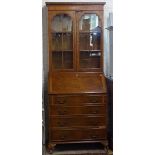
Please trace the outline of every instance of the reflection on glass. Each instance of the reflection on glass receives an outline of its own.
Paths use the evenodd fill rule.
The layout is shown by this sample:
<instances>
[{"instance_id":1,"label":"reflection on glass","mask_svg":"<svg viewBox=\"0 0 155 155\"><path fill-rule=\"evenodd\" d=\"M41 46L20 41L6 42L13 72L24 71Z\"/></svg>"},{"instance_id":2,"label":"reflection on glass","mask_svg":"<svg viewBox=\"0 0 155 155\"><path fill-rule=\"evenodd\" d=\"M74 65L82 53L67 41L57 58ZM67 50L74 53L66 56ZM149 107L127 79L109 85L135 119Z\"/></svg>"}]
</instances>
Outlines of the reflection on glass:
<instances>
[{"instance_id":1,"label":"reflection on glass","mask_svg":"<svg viewBox=\"0 0 155 155\"><path fill-rule=\"evenodd\" d=\"M92 50L99 50L100 48L100 47L101 33L99 32L95 32L91 34L92 38L91 42L90 40L91 44Z\"/></svg>"},{"instance_id":2,"label":"reflection on glass","mask_svg":"<svg viewBox=\"0 0 155 155\"><path fill-rule=\"evenodd\" d=\"M56 69L61 69L62 67L62 52L52 52L52 58L53 68Z\"/></svg>"},{"instance_id":3,"label":"reflection on glass","mask_svg":"<svg viewBox=\"0 0 155 155\"><path fill-rule=\"evenodd\" d=\"M60 14L58 15L57 15L53 18L52 23L52 31L55 32L59 32L66 31L71 32L72 30L72 21L71 17L66 14Z\"/></svg>"},{"instance_id":4,"label":"reflection on glass","mask_svg":"<svg viewBox=\"0 0 155 155\"><path fill-rule=\"evenodd\" d=\"M60 33L56 33L52 34L52 50L54 51L58 51L62 49L62 34Z\"/></svg>"},{"instance_id":5,"label":"reflection on glass","mask_svg":"<svg viewBox=\"0 0 155 155\"><path fill-rule=\"evenodd\" d=\"M68 51L70 52L66 51L64 53L63 51L63 56L64 68L67 69L72 69L73 67L73 52Z\"/></svg>"},{"instance_id":6,"label":"reflection on glass","mask_svg":"<svg viewBox=\"0 0 155 155\"><path fill-rule=\"evenodd\" d=\"M90 34L88 33L81 33L80 36L79 40L80 42L80 50L89 50L90 48L90 44L89 46L90 40Z\"/></svg>"},{"instance_id":7,"label":"reflection on glass","mask_svg":"<svg viewBox=\"0 0 155 155\"><path fill-rule=\"evenodd\" d=\"M99 19L97 15L95 14L86 14L82 16L80 22L80 30L83 31L89 31L95 29L99 26Z\"/></svg>"},{"instance_id":8,"label":"reflection on glass","mask_svg":"<svg viewBox=\"0 0 155 155\"><path fill-rule=\"evenodd\" d=\"M80 50L100 50L100 46L101 34L100 32L93 32L91 33L80 33Z\"/></svg>"},{"instance_id":9,"label":"reflection on glass","mask_svg":"<svg viewBox=\"0 0 155 155\"><path fill-rule=\"evenodd\" d=\"M87 68L91 69L92 68L97 68L95 69L102 67L100 66L101 56L101 33L102 33L99 21L99 17L95 14L84 14L81 18L79 24L79 41L80 55L79 59L80 64L80 68Z\"/></svg>"},{"instance_id":10,"label":"reflection on glass","mask_svg":"<svg viewBox=\"0 0 155 155\"><path fill-rule=\"evenodd\" d=\"M94 52L88 51L81 51L80 54L80 68L100 68L100 59L101 53L100 52L92 51Z\"/></svg>"},{"instance_id":11,"label":"reflection on glass","mask_svg":"<svg viewBox=\"0 0 155 155\"><path fill-rule=\"evenodd\" d=\"M73 38L71 33L64 33L63 36L63 46L62 50L72 50L72 46L73 42L72 44Z\"/></svg>"}]
</instances>

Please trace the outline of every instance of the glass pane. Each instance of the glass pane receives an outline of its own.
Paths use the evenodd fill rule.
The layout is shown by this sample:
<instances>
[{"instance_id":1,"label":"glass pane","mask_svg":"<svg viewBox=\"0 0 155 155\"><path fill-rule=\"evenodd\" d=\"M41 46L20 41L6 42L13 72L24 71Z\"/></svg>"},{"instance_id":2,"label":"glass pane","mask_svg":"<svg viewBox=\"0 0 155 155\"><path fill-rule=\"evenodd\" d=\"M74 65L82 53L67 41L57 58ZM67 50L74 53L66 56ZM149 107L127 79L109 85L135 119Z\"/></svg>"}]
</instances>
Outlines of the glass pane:
<instances>
[{"instance_id":1,"label":"glass pane","mask_svg":"<svg viewBox=\"0 0 155 155\"><path fill-rule=\"evenodd\" d=\"M100 60L101 52L95 51L91 52L93 51L81 51L80 54L80 68L100 68Z\"/></svg>"},{"instance_id":2,"label":"glass pane","mask_svg":"<svg viewBox=\"0 0 155 155\"><path fill-rule=\"evenodd\" d=\"M90 59L89 54L91 53L82 51L81 53L80 51L80 68L89 68L90 64Z\"/></svg>"},{"instance_id":3,"label":"glass pane","mask_svg":"<svg viewBox=\"0 0 155 155\"><path fill-rule=\"evenodd\" d=\"M60 33L53 33L52 36L52 50L55 51L60 51L62 48L62 34Z\"/></svg>"},{"instance_id":4,"label":"glass pane","mask_svg":"<svg viewBox=\"0 0 155 155\"><path fill-rule=\"evenodd\" d=\"M97 15L95 14L86 14L82 16L80 22L80 31L88 31L98 29L99 25L99 19Z\"/></svg>"},{"instance_id":5,"label":"glass pane","mask_svg":"<svg viewBox=\"0 0 155 155\"><path fill-rule=\"evenodd\" d=\"M64 52L63 53L63 58L64 68L67 69L72 69L73 67L73 52L71 51L66 51Z\"/></svg>"},{"instance_id":6,"label":"glass pane","mask_svg":"<svg viewBox=\"0 0 155 155\"><path fill-rule=\"evenodd\" d=\"M63 21L62 19L62 31L64 31L71 32L72 30L72 21L71 17L66 14L63 14L62 17Z\"/></svg>"},{"instance_id":7,"label":"glass pane","mask_svg":"<svg viewBox=\"0 0 155 155\"><path fill-rule=\"evenodd\" d=\"M61 69L62 67L62 52L52 52L52 64L54 69Z\"/></svg>"},{"instance_id":8,"label":"glass pane","mask_svg":"<svg viewBox=\"0 0 155 155\"><path fill-rule=\"evenodd\" d=\"M102 33L99 21L99 17L95 14L85 14L81 17L79 25L79 39L80 57L80 68L90 68L88 69L95 68L100 68L101 54L101 33Z\"/></svg>"},{"instance_id":9,"label":"glass pane","mask_svg":"<svg viewBox=\"0 0 155 155\"><path fill-rule=\"evenodd\" d=\"M71 17L66 14L60 14L58 15L57 15L53 18L52 23L52 31L55 32L59 32L66 31L71 32L72 30L72 21Z\"/></svg>"},{"instance_id":10,"label":"glass pane","mask_svg":"<svg viewBox=\"0 0 155 155\"><path fill-rule=\"evenodd\" d=\"M72 33L64 33L63 36L63 46L62 50L72 50L73 42L73 40Z\"/></svg>"},{"instance_id":11,"label":"glass pane","mask_svg":"<svg viewBox=\"0 0 155 155\"><path fill-rule=\"evenodd\" d=\"M53 17L51 26L52 30L52 64L54 69L72 69L73 67L73 40L72 25L72 20L70 16L66 14L59 14Z\"/></svg>"},{"instance_id":12,"label":"glass pane","mask_svg":"<svg viewBox=\"0 0 155 155\"><path fill-rule=\"evenodd\" d=\"M80 36L80 50L89 50L90 48L90 34L88 33L81 33Z\"/></svg>"},{"instance_id":13,"label":"glass pane","mask_svg":"<svg viewBox=\"0 0 155 155\"><path fill-rule=\"evenodd\" d=\"M100 50L100 46L101 34L100 32L93 32L91 33L80 33L80 50Z\"/></svg>"},{"instance_id":14,"label":"glass pane","mask_svg":"<svg viewBox=\"0 0 155 155\"><path fill-rule=\"evenodd\" d=\"M91 34L92 38L91 36L92 40L91 39L90 44L92 48L92 50L100 50L100 45L101 37L101 33L99 32L94 32Z\"/></svg>"}]
</instances>

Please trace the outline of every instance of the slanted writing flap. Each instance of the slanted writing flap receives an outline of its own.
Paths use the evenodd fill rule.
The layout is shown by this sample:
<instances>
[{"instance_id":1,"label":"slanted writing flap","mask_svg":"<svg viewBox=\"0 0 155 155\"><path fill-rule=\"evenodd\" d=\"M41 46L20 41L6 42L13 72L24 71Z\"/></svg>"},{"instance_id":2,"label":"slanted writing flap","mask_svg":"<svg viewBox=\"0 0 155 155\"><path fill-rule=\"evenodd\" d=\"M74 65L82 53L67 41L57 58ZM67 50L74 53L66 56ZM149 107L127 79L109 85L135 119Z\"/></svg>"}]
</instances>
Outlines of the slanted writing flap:
<instances>
[{"instance_id":1,"label":"slanted writing flap","mask_svg":"<svg viewBox=\"0 0 155 155\"><path fill-rule=\"evenodd\" d=\"M106 83L105 78L103 75L104 74L96 73L73 73L69 72L63 73L65 72L60 72L58 73L52 73L52 75L49 75L49 84L48 93L51 94L64 94L81 93L107 93Z\"/></svg>"}]
</instances>

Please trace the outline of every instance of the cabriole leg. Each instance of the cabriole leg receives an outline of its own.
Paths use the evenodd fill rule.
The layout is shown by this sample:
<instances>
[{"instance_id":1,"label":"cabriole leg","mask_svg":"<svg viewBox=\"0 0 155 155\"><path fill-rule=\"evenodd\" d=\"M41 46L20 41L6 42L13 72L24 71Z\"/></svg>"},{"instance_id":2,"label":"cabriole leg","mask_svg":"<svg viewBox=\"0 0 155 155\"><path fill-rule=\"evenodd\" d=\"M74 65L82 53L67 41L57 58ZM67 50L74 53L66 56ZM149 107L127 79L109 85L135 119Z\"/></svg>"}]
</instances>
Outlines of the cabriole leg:
<instances>
[{"instance_id":1,"label":"cabriole leg","mask_svg":"<svg viewBox=\"0 0 155 155\"><path fill-rule=\"evenodd\" d=\"M50 154L52 154L55 146L57 145L55 144L49 143L47 147L47 152Z\"/></svg>"},{"instance_id":2,"label":"cabriole leg","mask_svg":"<svg viewBox=\"0 0 155 155\"><path fill-rule=\"evenodd\" d=\"M108 155L108 151L109 149L108 145L108 141L103 141L101 142L103 146L104 144L104 150L105 148L106 155Z\"/></svg>"}]
</instances>

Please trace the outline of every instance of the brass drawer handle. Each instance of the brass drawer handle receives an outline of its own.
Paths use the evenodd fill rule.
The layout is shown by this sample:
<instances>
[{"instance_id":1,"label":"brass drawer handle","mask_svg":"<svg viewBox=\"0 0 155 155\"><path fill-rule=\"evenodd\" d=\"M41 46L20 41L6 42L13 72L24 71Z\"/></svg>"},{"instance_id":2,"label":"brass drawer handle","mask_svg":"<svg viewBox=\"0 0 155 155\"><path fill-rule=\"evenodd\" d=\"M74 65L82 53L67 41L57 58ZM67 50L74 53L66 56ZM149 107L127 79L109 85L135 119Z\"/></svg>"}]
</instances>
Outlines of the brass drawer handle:
<instances>
[{"instance_id":1,"label":"brass drawer handle","mask_svg":"<svg viewBox=\"0 0 155 155\"><path fill-rule=\"evenodd\" d=\"M90 136L94 139L96 139L98 137L95 135Z\"/></svg>"},{"instance_id":2,"label":"brass drawer handle","mask_svg":"<svg viewBox=\"0 0 155 155\"><path fill-rule=\"evenodd\" d=\"M63 135L59 137L61 138L59 139L63 140L67 137Z\"/></svg>"},{"instance_id":3,"label":"brass drawer handle","mask_svg":"<svg viewBox=\"0 0 155 155\"><path fill-rule=\"evenodd\" d=\"M97 110L92 112L93 114L97 114L99 112Z\"/></svg>"},{"instance_id":4,"label":"brass drawer handle","mask_svg":"<svg viewBox=\"0 0 155 155\"><path fill-rule=\"evenodd\" d=\"M58 124L61 128L62 127L66 126L66 122L58 122Z\"/></svg>"},{"instance_id":5,"label":"brass drawer handle","mask_svg":"<svg viewBox=\"0 0 155 155\"><path fill-rule=\"evenodd\" d=\"M98 122L93 122L92 124L95 126L99 125L98 124Z\"/></svg>"},{"instance_id":6,"label":"brass drawer handle","mask_svg":"<svg viewBox=\"0 0 155 155\"><path fill-rule=\"evenodd\" d=\"M94 99L90 99L90 102L95 103L99 102L98 101L95 97Z\"/></svg>"},{"instance_id":7,"label":"brass drawer handle","mask_svg":"<svg viewBox=\"0 0 155 155\"><path fill-rule=\"evenodd\" d=\"M58 114L61 115L66 115L64 114L68 111L58 111Z\"/></svg>"},{"instance_id":8,"label":"brass drawer handle","mask_svg":"<svg viewBox=\"0 0 155 155\"><path fill-rule=\"evenodd\" d=\"M93 126L97 126L98 124L98 122L89 122L89 125Z\"/></svg>"},{"instance_id":9,"label":"brass drawer handle","mask_svg":"<svg viewBox=\"0 0 155 155\"><path fill-rule=\"evenodd\" d=\"M64 104L65 102L65 100L57 100L56 102L59 104Z\"/></svg>"}]
</instances>

